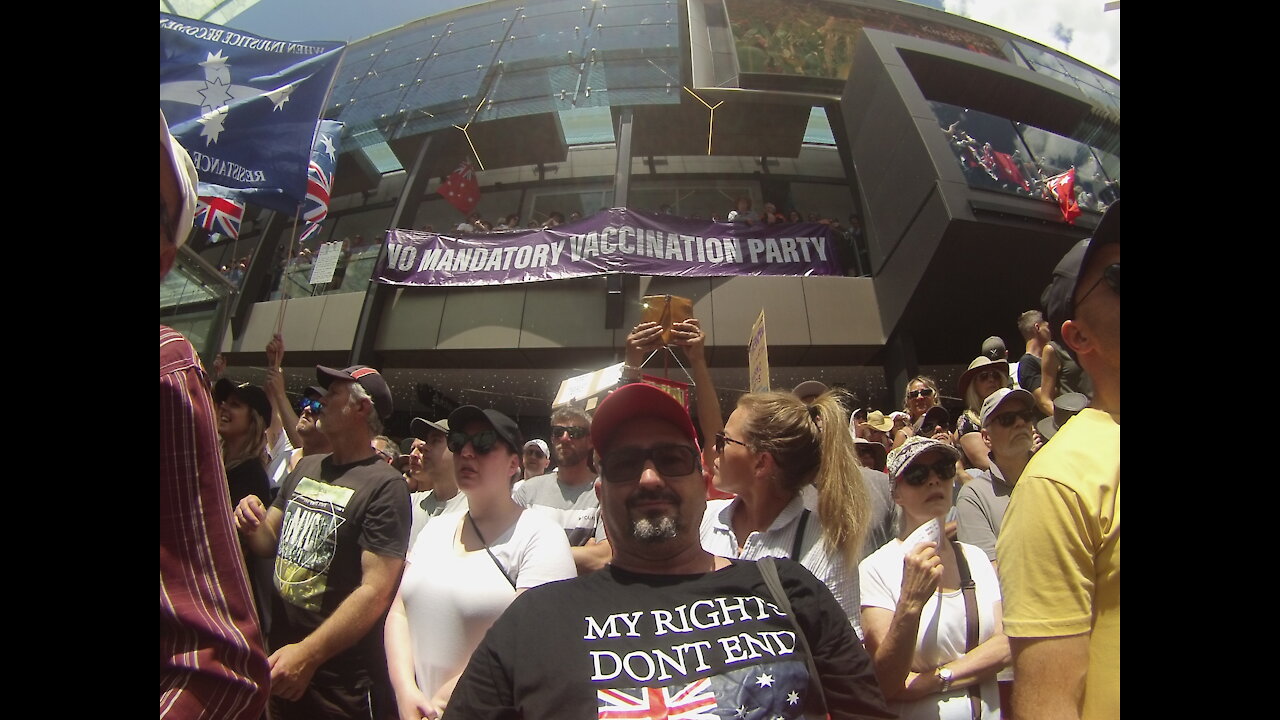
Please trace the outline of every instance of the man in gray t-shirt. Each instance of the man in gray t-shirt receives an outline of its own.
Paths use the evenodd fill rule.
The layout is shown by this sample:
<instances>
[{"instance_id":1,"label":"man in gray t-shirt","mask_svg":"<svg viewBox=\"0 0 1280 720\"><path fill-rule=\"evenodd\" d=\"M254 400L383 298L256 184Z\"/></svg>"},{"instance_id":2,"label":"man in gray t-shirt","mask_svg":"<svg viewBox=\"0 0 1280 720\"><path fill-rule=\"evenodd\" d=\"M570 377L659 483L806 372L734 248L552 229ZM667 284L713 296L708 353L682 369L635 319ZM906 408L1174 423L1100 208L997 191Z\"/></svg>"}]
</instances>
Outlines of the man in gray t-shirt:
<instances>
[{"instance_id":1,"label":"man in gray t-shirt","mask_svg":"<svg viewBox=\"0 0 1280 720\"><path fill-rule=\"evenodd\" d=\"M982 435L991 449L989 455L992 461L990 468L977 475L958 491L956 502L958 540L981 548L992 562L996 562L996 542L1004 514L1008 506L1013 488L1032 455L1034 446L1032 431L1034 416L1035 398L1025 390L1001 388L986 399L982 406L981 420L983 424Z\"/></svg>"},{"instance_id":2,"label":"man in gray t-shirt","mask_svg":"<svg viewBox=\"0 0 1280 720\"><path fill-rule=\"evenodd\" d=\"M552 415L551 439L558 463L557 471L526 480L513 492L513 499L522 506L544 513L565 529L580 575L598 569L609 561L611 553L599 515L599 504L594 488L597 474L591 462L593 450L589 433L590 419L586 412L567 407L556 410Z\"/></svg>"}]
</instances>

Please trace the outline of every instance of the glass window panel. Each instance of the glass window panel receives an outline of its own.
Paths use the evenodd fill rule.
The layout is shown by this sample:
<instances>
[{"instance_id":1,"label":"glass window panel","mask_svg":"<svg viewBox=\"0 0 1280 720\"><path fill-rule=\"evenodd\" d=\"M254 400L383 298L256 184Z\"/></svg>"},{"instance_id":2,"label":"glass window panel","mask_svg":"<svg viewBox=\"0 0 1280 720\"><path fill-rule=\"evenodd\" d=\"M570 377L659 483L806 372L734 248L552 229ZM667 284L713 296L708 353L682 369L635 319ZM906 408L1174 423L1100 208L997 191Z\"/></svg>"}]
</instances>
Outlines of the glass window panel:
<instances>
[{"instance_id":1,"label":"glass window panel","mask_svg":"<svg viewBox=\"0 0 1280 720\"><path fill-rule=\"evenodd\" d=\"M1035 164L1037 174L1047 178L1076 167L1076 196L1081 208L1102 212L1108 195L1105 189L1108 177L1119 180L1119 159L1091 148L1075 140L1019 123L1018 127ZM1107 157L1113 165L1114 172L1106 172L1098 157Z\"/></svg>"},{"instance_id":2,"label":"glass window panel","mask_svg":"<svg viewBox=\"0 0 1280 720\"><path fill-rule=\"evenodd\" d=\"M700 219L723 218L734 208L737 197L746 197L752 200L754 208L760 206L758 184L745 181L690 180L686 181L664 181L660 183L649 181L635 182L632 188L629 206L643 211L662 212L667 205L666 211L677 216Z\"/></svg>"},{"instance_id":3,"label":"glass window panel","mask_svg":"<svg viewBox=\"0 0 1280 720\"><path fill-rule=\"evenodd\" d=\"M1033 164L1029 164L1026 150L1013 124L1007 119L973 110L938 102L930 102L939 122L939 126L968 183L972 187L1028 196L1034 192L1033 184L1036 177Z\"/></svg>"},{"instance_id":4,"label":"glass window panel","mask_svg":"<svg viewBox=\"0 0 1280 720\"><path fill-rule=\"evenodd\" d=\"M563 111L559 113L565 141L570 145L609 142L615 142L612 114L608 107L593 107Z\"/></svg>"},{"instance_id":5,"label":"glass window panel","mask_svg":"<svg viewBox=\"0 0 1280 720\"><path fill-rule=\"evenodd\" d=\"M825 109L821 107L813 107L807 124L803 142L827 145L836 145L835 140Z\"/></svg>"},{"instance_id":6,"label":"glass window panel","mask_svg":"<svg viewBox=\"0 0 1280 720\"><path fill-rule=\"evenodd\" d=\"M613 206L613 190L609 184L595 183L574 188L551 188L544 190L530 190L532 198L529 220L534 220L540 223L546 220L553 211L562 213L568 222L574 212L584 217L594 214L602 209L607 209Z\"/></svg>"}]
</instances>

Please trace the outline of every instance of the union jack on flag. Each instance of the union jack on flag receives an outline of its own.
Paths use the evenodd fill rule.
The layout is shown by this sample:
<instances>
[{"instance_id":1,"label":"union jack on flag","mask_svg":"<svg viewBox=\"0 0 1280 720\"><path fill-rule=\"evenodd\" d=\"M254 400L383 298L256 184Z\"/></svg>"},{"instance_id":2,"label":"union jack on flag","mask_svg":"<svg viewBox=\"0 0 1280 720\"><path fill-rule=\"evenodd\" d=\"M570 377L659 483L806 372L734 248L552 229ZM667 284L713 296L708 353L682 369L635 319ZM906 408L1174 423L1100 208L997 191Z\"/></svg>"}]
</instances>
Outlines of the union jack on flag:
<instances>
[{"instance_id":1,"label":"union jack on flag","mask_svg":"<svg viewBox=\"0 0 1280 720\"><path fill-rule=\"evenodd\" d=\"M330 120L322 120L317 125L307 177L307 192L303 209L302 219L311 223L320 223L327 215L338 151L338 144L344 123Z\"/></svg>"},{"instance_id":2,"label":"union jack on flag","mask_svg":"<svg viewBox=\"0 0 1280 720\"><path fill-rule=\"evenodd\" d=\"M211 195L198 197L195 224L211 232L220 233L234 239L238 237L245 207L242 203L227 197Z\"/></svg>"},{"instance_id":3,"label":"union jack on flag","mask_svg":"<svg viewBox=\"0 0 1280 720\"><path fill-rule=\"evenodd\" d=\"M630 689L598 689L598 720L637 720L647 718L663 718L671 720L695 720L702 719L713 720L717 716L710 712L718 705L709 678L703 678L688 684L665 687L650 687Z\"/></svg>"},{"instance_id":4,"label":"union jack on flag","mask_svg":"<svg viewBox=\"0 0 1280 720\"><path fill-rule=\"evenodd\" d=\"M321 228L320 223L307 223L303 231L299 237L299 242L304 242L318 234Z\"/></svg>"}]
</instances>

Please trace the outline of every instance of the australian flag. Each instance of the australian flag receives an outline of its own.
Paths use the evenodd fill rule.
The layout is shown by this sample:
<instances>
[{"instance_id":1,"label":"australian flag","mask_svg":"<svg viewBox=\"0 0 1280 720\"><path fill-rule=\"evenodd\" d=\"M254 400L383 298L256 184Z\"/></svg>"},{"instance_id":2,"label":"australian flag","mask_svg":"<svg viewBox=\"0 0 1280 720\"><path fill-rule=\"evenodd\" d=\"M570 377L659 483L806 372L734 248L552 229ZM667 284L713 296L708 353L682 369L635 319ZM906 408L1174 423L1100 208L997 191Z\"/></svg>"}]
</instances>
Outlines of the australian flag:
<instances>
[{"instance_id":1,"label":"australian flag","mask_svg":"<svg viewBox=\"0 0 1280 720\"><path fill-rule=\"evenodd\" d=\"M772 720L776 718L791 720L803 717L809 675L803 663L796 660L763 664L686 682L680 681L668 686L609 689L597 689L598 720L633 720L662 718L672 720L710 720L724 718L743 720Z\"/></svg>"},{"instance_id":2,"label":"australian flag","mask_svg":"<svg viewBox=\"0 0 1280 720\"><path fill-rule=\"evenodd\" d=\"M238 198L238 193L225 191L225 189L206 185L202 183L199 190L195 220L195 225L202 227L212 233L219 233L234 239L238 238L245 207L243 201Z\"/></svg>"},{"instance_id":3,"label":"australian flag","mask_svg":"<svg viewBox=\"0 0 1280 720\"><path fill-rule=\"evenodd\" d=\"M327 216L341 133L344 126L340 121L323 120L318 124L307 177L307 194L302 216L307 224L299 240L305 240L315 235L319 230L319 225Z\"/></svg>"},{"instance_id":4,"label":"australian flag","mask_svg":"<svg viewBox=\"0 0 1280 720\"><path fill-rule=\"evenodd\" d=\"M190 153L202 182L242 191L243 200L292 215L307 196L307 179L313 141L326 98L346 45L342 42L273 40L208 23L160 13L160 102L173 134Z\"/></svg>"}]
</instances>

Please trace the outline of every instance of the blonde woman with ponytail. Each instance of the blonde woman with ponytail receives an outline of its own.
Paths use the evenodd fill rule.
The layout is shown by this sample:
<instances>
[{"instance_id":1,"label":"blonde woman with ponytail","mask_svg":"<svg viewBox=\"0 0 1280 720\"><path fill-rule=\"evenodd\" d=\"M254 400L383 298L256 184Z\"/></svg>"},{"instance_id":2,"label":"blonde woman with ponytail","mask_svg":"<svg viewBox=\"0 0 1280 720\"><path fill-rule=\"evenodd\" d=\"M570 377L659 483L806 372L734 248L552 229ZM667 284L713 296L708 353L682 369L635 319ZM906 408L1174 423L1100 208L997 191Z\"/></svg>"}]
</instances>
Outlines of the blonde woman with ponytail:
<instances>
[{"instance_id":1,"label":"blonde woman with ponytail","mask_svg":"<svg viewBox=\"0 0 1280 720\"><path fill-rule=\"evenodd\" d=\"M716 555L753 560L768 556L788 558L799 562L829 587L861 639L857 566L871 514L870 503L847 424L846 414L835 393L827 391L809 405L790 393L757 393L743 396L715 442L719 456L715 462L713 481L718 489L737 494L734 499L709 501L700 531L703 548Z\"/></svg>"}]
</instances>

